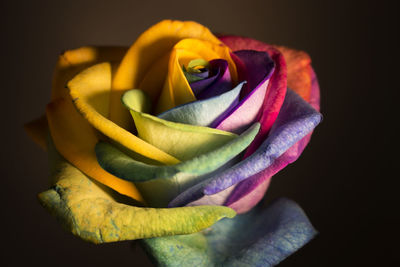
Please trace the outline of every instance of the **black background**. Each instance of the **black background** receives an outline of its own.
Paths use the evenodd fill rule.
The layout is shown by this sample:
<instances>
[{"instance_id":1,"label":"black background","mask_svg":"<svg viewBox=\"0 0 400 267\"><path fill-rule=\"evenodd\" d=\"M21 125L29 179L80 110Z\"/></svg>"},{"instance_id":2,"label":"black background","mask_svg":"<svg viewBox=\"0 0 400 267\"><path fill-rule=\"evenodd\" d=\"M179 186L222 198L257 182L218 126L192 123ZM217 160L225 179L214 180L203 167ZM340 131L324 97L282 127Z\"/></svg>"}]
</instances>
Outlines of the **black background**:
<instances>
[{"instance_id":1,"label":"black background","mask_svg":"<svg viewBox=\"0 0 400 267\"><path fill-rule=\"evenodd\" d=\"M389 107L394 104L393 92L396 88L389 84L389 71L396 52L390 48L389 34L398 35L397 31L391 32L389 26L395 19L389 16L388 5L383 1L204 1L147 1L1 1L1 131L1 227L2 259L6 266L20 266L24 264L47 266L151 266L144 254L132 241L97 246L86 243L66 232L38 203L36 195L49 187L46 154L24 134L23 124L41 115L49 99L52 73L58 54L63 50L84 45L130 45L140 33L155 23L166 18L197 21L217 32L248 36L265 42L283 45L307 51L311 57L321 85L321 104L324 121L317 128L309 145L299 160L276 175L267 194L266 201L282 195L291 198L301 205L320 234L310 243L283 262L279 266L384 266L382 261L394 259L395 243L393 214L397 214L398 208L389 208L389 203L394 202L394 195L390 193L390 181L397 178L387 170L393 166L386 151L395 150L390 138L394 131L386 126L389 122L396 123L387 117Z\"/></svg>"}]
</instances>

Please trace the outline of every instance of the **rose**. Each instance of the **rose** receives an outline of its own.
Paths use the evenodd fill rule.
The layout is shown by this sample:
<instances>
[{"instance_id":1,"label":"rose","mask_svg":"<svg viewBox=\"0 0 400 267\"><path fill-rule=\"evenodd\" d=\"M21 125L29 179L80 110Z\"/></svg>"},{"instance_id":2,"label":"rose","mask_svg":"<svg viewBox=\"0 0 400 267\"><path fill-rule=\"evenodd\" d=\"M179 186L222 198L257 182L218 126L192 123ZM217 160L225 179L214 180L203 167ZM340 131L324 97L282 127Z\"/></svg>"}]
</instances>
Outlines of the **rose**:
<instances>
[{"instance_id":1,"label":"rose","mask_svg":"<svg viewBox=\"0 0 400 267\"><path fill-rule=\"evenodd\" d=\"M228 36L215 37L209 30L194 22L164 21L144 32L127 52L122 48L104 48L86 47L66 52L59 58L53 83L52 100L46 111L51 138L48 148L54 159L60 153L70 164L61 158L55 161L57 182L54 188L39 195L42 204L58 217L75 234L93 243L181 234L196 233L224 217L232 218L236 214L230 207L240 213L250 210L264 195L272 175L297 158L307 144L312 130L320 120L318 109L319 91L308 57L305 53L279 47L274 47L251 39ZM162 263L174 263L177 259L228 262L235 261L234 251L244 247L228 245L227 240L241 244L244 237L248 243L262 235L261 253L250 257L257 261L277 262L306 242L314 234L314 230L296 205L281 199L266 210L257 209L250 213L217 223L212 228L220 230L206 236L205 251L216 251L218 257L198 252L198 245L192 257L179 257L169 249L178 245L186 252L195 249L190 245L204 240L204 235L199 233L189 238L176 236L144 240L145 247ZM278 224L276 229L252 227L245 237L240 235L224 236L224 232L232 228L231 220L238 232L245 231L247 222L261 220L262 224ZM120 194L154 207L164 207L168 205L170 209L136 207L116 202L128 203ZM293 234L300 225L302 235L295 235L290 248L284 247L282 238L286 232ZM39 123L33 123L26 128L43 144ZM268 254L271 239L281 248L280 256L275 252ZM149 103L158 103L153 110L163 113L158 117L145 113L151 110ZM136 125L137 137L128 131L132 125ZM89 177L115 190L111 191L94 182ZM253 250L248 249L241 257L249 257ZM129 119L128 108L134 120L134 124ZM133 87L143 89L130 91ZM112 62L96 64L103 61ZM124 105L120 103L121 95Z\"/></svg>"}]
</instances>

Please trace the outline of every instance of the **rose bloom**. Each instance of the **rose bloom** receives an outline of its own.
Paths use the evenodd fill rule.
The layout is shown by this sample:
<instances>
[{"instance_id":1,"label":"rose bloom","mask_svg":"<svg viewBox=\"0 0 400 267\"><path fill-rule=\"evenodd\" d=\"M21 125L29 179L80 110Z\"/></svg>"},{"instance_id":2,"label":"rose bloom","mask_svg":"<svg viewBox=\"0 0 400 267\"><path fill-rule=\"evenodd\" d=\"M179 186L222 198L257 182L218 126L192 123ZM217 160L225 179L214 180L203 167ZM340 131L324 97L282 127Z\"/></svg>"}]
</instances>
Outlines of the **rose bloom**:
<instances>
[{"instance_id":1,"label":"rose bloom","mask_svg":"<svg viewBox=\"0 0 400 267\"><path fill-rule=\"evenodd\" d=\"M60 56L55 69L50 103L46 109L46 116L27 125L27 132L48 151L55 185L39 195L39 200L69 231L85 240L96 243L141 239L144 247L155 263L168 266L252 265L273 266L310 240L316 232L300 208L291 200L279 199L268 206L256 205L263 197L274 174L298 158L310 139L312 130L321 120L319 109L319 87L308 55L304 52L266 44L249 38L233 36L215 36L205 27L197 23L165 20L153 26L139 36L131 47L83 47L65 52Z\"/></svg>"}]
</instances>

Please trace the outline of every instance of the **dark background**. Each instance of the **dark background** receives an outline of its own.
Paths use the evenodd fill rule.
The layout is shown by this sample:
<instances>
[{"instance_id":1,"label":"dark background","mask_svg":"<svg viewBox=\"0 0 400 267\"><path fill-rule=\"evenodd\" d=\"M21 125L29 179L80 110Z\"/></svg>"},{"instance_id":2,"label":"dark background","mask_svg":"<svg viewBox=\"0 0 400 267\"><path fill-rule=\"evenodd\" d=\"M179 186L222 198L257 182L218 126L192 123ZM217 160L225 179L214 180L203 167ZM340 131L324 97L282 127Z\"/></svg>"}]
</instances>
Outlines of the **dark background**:
<instances>
[{"instance_id":1,"label":"dark background","mask_svg":"<svg viewBox=\"0 0 400 267\"><path fill-rule=\"evenodd\" d=\"M320 234L310 243L283 262L279 266L381 266L384 260L394 259L393 215L398 209L389 209L388 203L395 201L393 195L388 192L390 179L397 178L384 172L392 166L384 147L391 149L389 131L385 131L389 120L386 116L388 106L394 103L392 93L395 88L389 84L389 66L395 53L389 47L389 35L399 33L390 31L389 26L395 19L389 16L388 7L385 1L233 1L144 1L1 1L1 124L1 223L2 261L11 266L21 266L25 264L47 266L150 266L148 260L134 242L125 242L95 246L84 242L65 231L38 203L36 194L49 188L46 154L23 133L23 124L41 115L49 99L52 72L58 55L62 50L87 45L130 45L139 34L155 23L166 18L197 21L218 32L249 36L270 43L284 45L307 51L311 57L321 85L321 103L324 120L316 129L311 142L300 159L275 176L267 195L267 201L279 196L289 197L301 205Z\"/></svg>"}]
</instances>

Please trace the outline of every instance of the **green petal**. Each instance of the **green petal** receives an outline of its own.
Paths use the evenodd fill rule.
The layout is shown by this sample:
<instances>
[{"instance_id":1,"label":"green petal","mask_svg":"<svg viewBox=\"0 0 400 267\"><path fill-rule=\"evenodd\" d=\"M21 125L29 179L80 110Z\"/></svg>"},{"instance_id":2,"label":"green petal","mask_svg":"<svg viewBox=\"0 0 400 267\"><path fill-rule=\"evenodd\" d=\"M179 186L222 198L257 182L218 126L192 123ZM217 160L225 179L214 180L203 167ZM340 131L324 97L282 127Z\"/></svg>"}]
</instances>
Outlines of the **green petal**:
<instances>
[{"instance_id":1,"label":"green petal","mask_svg":"<svg viewBox=\"0 0 400 267\"><path fill-rule=\"evenodd\" d=\"M222 218L227 217L234 217L236 213L230 208L218 206L203 206L168 209L142 208L118 203L106 189L95 183L89 178L62 158L55 149L53 145L49 144L50 161L52 166L52 174L56 182L53 188L39 194L39 199L42 205L62 223L69 231L87 241L98 243L137 239L173 235L194 233L206 228Z\"/></svg>"},{"instance_id":2,"label":"green petal","mask_svg":"<svg viewBox=\"0 0 400 267\"><path fill-rule=\"evenodd\" d=\"M133 90L124 94L122 98L124 105L128 107L134 120L137 131L140 138L165 152L174 156L181 160L188 160L198 155L206 153L228 142L237 137L237 135L232 133L211 128L191 125L167 121L142 112L142 105L141 101L146 101L143 93L141 94L139 90Z\"/></svg>"},{"instance_id":3,"label":"green petal","mask_svg":"<svg viewBox=\"0 0 400 267\"><path fill-rule=\"evenodd\" d=\"M160 166L146 164L133 159L110 144L101 142L96 145L96 154L100 165L107 171L123 179L135 182L140 191L148 203L154 206L160 207L165 206L176 196L194 184L198 183L203 179L206 174L216 170L224 165L244 150L252 141L258 132L260 125L256 122L253 126L236 138L224 145L212 151L193 158L190 160L174 165Z\"/></svg>"}]
</instances>

